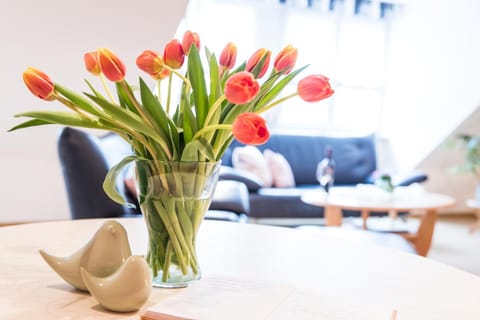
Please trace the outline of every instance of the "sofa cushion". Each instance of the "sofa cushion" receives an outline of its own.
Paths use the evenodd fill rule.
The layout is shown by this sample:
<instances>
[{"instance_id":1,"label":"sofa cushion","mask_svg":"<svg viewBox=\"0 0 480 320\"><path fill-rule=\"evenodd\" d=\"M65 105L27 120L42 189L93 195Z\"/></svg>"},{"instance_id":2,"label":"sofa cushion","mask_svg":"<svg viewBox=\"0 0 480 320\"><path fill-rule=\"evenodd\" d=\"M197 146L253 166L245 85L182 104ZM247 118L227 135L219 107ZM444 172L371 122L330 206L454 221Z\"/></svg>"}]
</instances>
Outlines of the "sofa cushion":
<instances>
[{"instance_id":1,"label":"sofa cushion","mask_svg":"<svg viewBox=\"0 0 480 320\"><path fill-rule=\"evenodd\" d=\"M249 146L238 147L234 149L232 155L232 159L233 167L238 170L249 172L257 176L263 183L263 187L268 187L272 186L273 181L271 173L265 158L257 147L247 145Z\"/></svg>"},{"instance_id":2,"label":"sofa cushion","mask_svg":"<svg viewBox=\"0 0 480 320\"><path fill-rule=\"evenodd\" d=\"M263 153L272 176L272 182L274 187L283 188L289 188L295 186L295 181L291 167L285 157L279 153L274 152L269 149L265 149Z\"/></svg>"}]
</instances>

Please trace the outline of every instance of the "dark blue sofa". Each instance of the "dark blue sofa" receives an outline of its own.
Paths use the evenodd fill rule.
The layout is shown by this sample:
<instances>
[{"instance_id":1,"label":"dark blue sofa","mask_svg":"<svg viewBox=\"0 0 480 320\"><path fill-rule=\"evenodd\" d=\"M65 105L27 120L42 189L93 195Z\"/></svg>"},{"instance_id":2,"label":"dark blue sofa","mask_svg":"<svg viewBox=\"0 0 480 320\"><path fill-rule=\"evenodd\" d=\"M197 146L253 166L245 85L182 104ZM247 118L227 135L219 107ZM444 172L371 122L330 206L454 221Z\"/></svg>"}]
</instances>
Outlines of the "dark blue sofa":
<instances>
[{"instance_id":1,"label":"dark blue sofa","mask_svg":"<svg viewBox=\"0 0 480 320\"><path fill-rule=\"evenodd\" d=\"M336 164L335 181L335 186L355 185L359 183L373 183L373 174L377 168L377 156L375 144L375 135L348 137L339 137L312 135L300 135L272 134L269 140L258 148L262 151L268 148L283 155L291 166L295 178L296 188L282 188L262 187L258 180L250 174L232 168L232 155L233 149L243 145L235 141L230 146L222 159L222 163L225 167L223 178L242 181L247 184L249 191L250 209L248 215L252 220L267 218L323 218L323 208L306 204L301 201L301 196L305 191L320 188L315 175L317 164L324 158L324 150L327 145L331 146ZM427 177L422 173L416 172L396 184L404 186L412 183L425 181ZM344 216L359 216L359 212L344 210ZM372 213L372 215L382 215L382 213Z\"/></svg>"}]
</instances>

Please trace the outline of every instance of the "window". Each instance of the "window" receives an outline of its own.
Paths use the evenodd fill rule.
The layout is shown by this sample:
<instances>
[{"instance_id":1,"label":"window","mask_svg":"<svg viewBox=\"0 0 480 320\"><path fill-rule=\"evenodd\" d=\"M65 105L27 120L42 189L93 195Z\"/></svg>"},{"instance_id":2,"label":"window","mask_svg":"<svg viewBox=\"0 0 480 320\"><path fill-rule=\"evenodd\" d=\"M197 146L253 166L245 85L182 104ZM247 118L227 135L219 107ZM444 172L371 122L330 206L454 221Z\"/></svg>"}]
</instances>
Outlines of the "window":
<instances>
[{"instance_id":1,"label":"window","mask_svg":"<svg viewBox=\"0 0 480 320\"><path fill-rule=\"evenodd\" d=\"M374 10L367 6L368 2L361 0L353 1L328 1L329 6L325 5L326 1L288 1L284 4L277 1L190 0L191 6L182 32L187 28L198 31L213 52L220 52L227 41L234 41L239 48L238 59L246 60L253 51L263 46L273 50L274 54L289 42L300 50L297 66L311 64L304 74L317 73L328 75L337 93L331 98L312 105L297 99L290 100L280 107L272 110L266 115L271 130L306 131L361 131L376 132L380 130L384 84L386 43L388 27L388 19L384 18L384 7L377 3ZM291 90L283 90L287 94L295 90L296 83L291 83ZM373 11L376 15L375 19L371 17Z\"/></svg>"}]
</instances>

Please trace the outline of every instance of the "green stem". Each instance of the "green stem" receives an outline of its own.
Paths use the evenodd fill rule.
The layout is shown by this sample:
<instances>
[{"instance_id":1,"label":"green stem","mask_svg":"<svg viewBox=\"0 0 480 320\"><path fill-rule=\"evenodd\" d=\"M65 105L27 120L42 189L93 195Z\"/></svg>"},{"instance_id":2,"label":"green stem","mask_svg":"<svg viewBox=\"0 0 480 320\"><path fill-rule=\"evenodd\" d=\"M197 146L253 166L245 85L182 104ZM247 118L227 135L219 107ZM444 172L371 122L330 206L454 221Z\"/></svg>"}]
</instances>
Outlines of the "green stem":
<instances>
[{"instance_id":1,"label":"green stem","mask_svg":"<svg viewBox=\"0 0 480 320\"><path fill-rule=\"evenodd\" d=\"M184 254L182 250L182 246L180 244L174 229L170 220L168 212L172 209L167 207L166 208L158 207L156 200L154 204L166 228L168 233L177 257L178 263L183 274L187 274L188 270L185 260ZM168 205L168 200L167 203Z\"/></svg>"},{"instance_id":2,"label":"green stem","mask_svg":"<svg viewBox=\"0 0 480 320\"><path fill-rule=\"evenodd\" d=\"M186 84L187 92L191 89L191 84L188 78L187 78L180 73L175 69L172 68L165 64L164 63L163 67L170 71L172 73L179 77L182 81Z\"/></svg>"},{"instance_id":3,"label":"green stem","mask_svg":"<svg viewBox=\"0 0 480 320\"><path fill-rule=\"evenodd\" d=\"M170 107L171 95L172 80L173 78L172 73L169 74L168 85L168 90L166 106L166 113L169 114Z\"/></svg>"},{"instance_id":4,"label":"green stem","mask_svg":"<svg viewBox=\"0 0 480 320\"><path fill-rule=\"evenodd\" d=\"M205 126L209 126L208 125L211 119L217 110L221 105L222 103L226 98L226 97L227 96L223 95L218 98L209 110L204 123Z\"/></svg>"},{"instance_id":5,"label":"green stem","mask_svg":"<svg viewBox=\"0 0 480 320\"><path fill-rule=\"evenodd\" d=\"M110 89L109 88L107 84L104 76L103 73L100 73L100 77L102 85L110 100L112 104L115 104L115 101L112 94Z\"/></svg>"},{"instance_id":6,"label":"green stem","mask_svg":"<svg viewBox=\"0 0 480 320\"><path fill-rule=\"evenodd\" d=\"M277 100L266 106L260 109L255 111L257 113L261 113L265 112L279 104L289 99L298 95L298 93L296 92L289 95Z\"/></svg>"},{"instance_id":7,"label":"green stem","mask_svg":"<svg viewBox=\"0 0 480 320\"><path fill-rule=\"evenodd\" d=\"M230 130L232 129L232 125L228 124L218 124L216 125L212 125L204 127L201 130L197 131L192 140L198 139L198 138L204 134L209 131L216 130Z\"/></svg>"},{"instance_id":8,"label":"green stem","mask_svg":"<svg viewBox=\"0 0 480 320\"><path fill-rule=\"evenodd\" d=\"M172 256L172 248L171 241L168 241L165 254L165 259L163 267L162 276L162 280L163 282L167 282L169 272L169 268Z\"/></svg>"},{"instance_id":9,"label":"green stem","mask_svg":"<svg viewBox=\"0 0 480 320\"><path fill-rule=\"evenodd\" d=\"M157 80L157 94L158 100L160 103L161 105L161 80Z\"/></svg>"}]
</instances>

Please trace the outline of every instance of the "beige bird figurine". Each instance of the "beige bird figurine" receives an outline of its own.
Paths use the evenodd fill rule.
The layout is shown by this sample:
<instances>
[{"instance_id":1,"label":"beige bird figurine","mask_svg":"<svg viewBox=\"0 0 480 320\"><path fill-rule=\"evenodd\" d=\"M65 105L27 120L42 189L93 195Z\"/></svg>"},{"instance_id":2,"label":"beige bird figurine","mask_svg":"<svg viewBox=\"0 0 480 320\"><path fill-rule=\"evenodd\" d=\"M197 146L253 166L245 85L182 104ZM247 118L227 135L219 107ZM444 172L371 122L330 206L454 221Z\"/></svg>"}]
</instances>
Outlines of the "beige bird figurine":
<instances>
[{"instance_id":1,"label":"beige bird figurine","mask_svg":"<svg viewBox=\"0 0 480 320\"><path fill-rule=\"evenodd\" d=\"M63 279L74 287L80 290L87 291L87 287L84 282L81 275L80 269L83 268L93 275L99 277L105 277L114 273L131 255L131 251L126 231L120 223L112 220L107 220L97 231L88 243L70 256L66 257L57 257L49 254L42 250L38 250L40 254L53 270L59 274Z\"/></svg>"},{"instance_id":2,"label":"beige bird figurine","mask_svg":"<svg viewBox=\"0 0 480 320\"><path fill-rule=\"evenodd\" d=\"M149 268L144 258L138 255L135 255L128 258L126 262L112 275L105 277L96 277L89 273L85 268L81 267L81 275L91 295L94 296L101 306L109 310L117 312L129 312L138 310L148 299L152 290L152 276Z\"/></svg>"}]
</instances>

